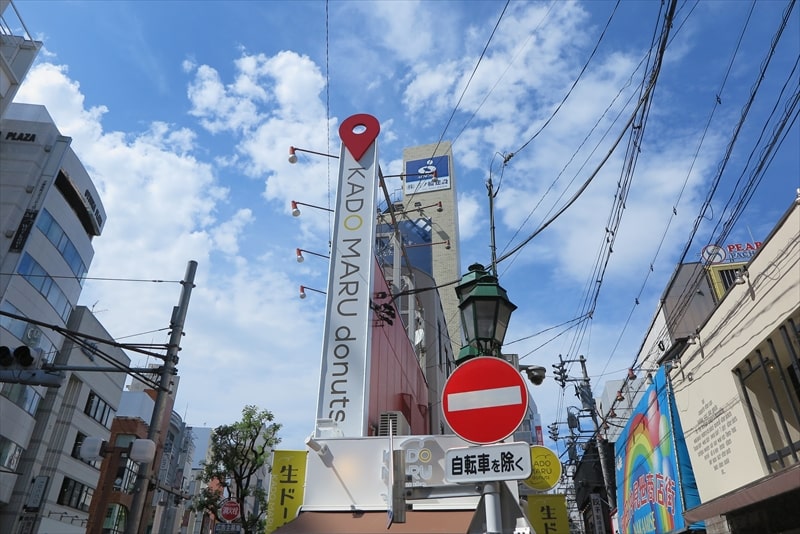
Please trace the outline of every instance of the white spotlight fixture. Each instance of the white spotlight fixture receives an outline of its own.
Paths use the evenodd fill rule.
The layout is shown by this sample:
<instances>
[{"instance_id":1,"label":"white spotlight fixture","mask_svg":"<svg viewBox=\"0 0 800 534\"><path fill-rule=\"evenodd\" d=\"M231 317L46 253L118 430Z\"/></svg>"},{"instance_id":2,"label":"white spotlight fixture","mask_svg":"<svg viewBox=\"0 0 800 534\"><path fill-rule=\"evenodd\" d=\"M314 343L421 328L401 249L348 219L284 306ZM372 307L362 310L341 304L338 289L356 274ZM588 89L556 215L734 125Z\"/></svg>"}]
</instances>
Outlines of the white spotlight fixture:
<instances>
[{"instance_id":1,"label":"white spotlight fixture","mask_svg":"<svg viewBox=\"0 0 800 534\"><path fill-rule=\"evenodd\" d=\"M289 149L289 153L288 160L290 164L294 164L297 163L298 157L297 159L296 152L296 148L290 145Z\"/></svg>"},{"instance_id":2,"label":"white spotlight fixture","mask_svg":"<svg viewBox=\"0 0 800 534\"><path fill-rule=\"evenodd\" d=\"M311 435L304 441L307 447L321 455L324 455L328 450L327 444L322 444L315 439L313 435Z\"/></svg>"},{"instance_id":3,"label":"white spotlight fixture","mask_svg":"<svg viewBox=\"0 0 800 534\"><path fill-rule=\"evenodd\" d=\"M328 208L298 201L292 200L291 203L291 212L294 217L300 216L301 212L299 206L301 205L329 212L333 212L333 209Z\"/></svg>"},{"instance_id":4,"label":"white spotlight fixture","mask_svg":"<svg viewBox=\"0 0 800 534\"><path fill-rule=\"evenodd\" d=\"M314 252L306 249L296 248L296 258L298 263L302 263L305 259L303 253L311 254L311 255L326 259L330 259L330 257L326 255Z\"/></svg>"},{"instance_id":5,"label":"white spotlight fixture","mask_svg":"<svg viewBox=\"0 0 800 534\"><path fill-rule=\"evenodd\" d=\"M306 286L300 284L299 289L300 290L299 295L301 299L305 299L307 296L306 291L311 291L325 295L326 295L326 292Z\"/></svg>"}]
</instances>

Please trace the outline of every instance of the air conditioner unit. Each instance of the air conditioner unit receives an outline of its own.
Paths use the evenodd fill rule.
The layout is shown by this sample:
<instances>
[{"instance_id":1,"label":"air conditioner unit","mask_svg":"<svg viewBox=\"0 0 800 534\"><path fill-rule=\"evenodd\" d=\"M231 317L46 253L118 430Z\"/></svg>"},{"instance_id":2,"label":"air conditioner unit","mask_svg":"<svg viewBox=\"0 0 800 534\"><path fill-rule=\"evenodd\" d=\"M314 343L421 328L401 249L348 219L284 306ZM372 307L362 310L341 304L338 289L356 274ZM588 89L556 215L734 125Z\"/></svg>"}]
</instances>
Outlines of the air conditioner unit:
<instances>
[{"instance_id":1,"label":"air conditioner unit","mask_svg":"<svg viewBox=\"0 0 800 534\"><path fill-rule=\"evenodd\" d=\"M379 436L397 435L410 435L410 426L403 413L399 411L388 411L380 414L380 419L378 433Z\"/></svg>"}]
</instances>

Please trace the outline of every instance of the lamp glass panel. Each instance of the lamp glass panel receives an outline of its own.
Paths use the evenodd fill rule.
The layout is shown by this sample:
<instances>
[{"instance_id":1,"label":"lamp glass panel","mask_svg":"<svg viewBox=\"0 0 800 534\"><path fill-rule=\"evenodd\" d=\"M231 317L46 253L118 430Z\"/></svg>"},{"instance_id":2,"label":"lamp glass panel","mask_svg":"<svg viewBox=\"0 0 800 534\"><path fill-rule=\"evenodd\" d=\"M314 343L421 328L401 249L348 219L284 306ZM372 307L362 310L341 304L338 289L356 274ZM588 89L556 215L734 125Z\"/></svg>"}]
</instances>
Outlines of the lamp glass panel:
<instances>
[{"instance_id":1,"label":"lamp glass panel","mask_svg":"<svg viewBox=\"0 0 800 534\"><path fill-rule=\"evenodd\" d=\"M495 331L497 324L497 301L493 299L491 300L482 300L475 300L476 328L476 339L485 340L495 340Z\"/></svg>"},{"instance_id":2,"label":"lamp glass panel","mask_svg":"<svg viewBox=\"0 0 800 534\"><path fill-rule=\"evenodd\" d=\"M462 322L465 332L464 331L467 343L469 343L475 339L475 318L474 301L469 301L461 304L461 310Z\"/></svg>"},{"instance_id":3,"label":"lamp glass panel","mask_svg":"<svg viewBox=\"0 0 800 534\"><path fill-rule=\"evenodd\" d=\"M515 308L509 306L506 301L499 302L495 336L498 343L502 344L505 337L509 322L510 322L510 317Z\"/></svg>"}]
</instances>

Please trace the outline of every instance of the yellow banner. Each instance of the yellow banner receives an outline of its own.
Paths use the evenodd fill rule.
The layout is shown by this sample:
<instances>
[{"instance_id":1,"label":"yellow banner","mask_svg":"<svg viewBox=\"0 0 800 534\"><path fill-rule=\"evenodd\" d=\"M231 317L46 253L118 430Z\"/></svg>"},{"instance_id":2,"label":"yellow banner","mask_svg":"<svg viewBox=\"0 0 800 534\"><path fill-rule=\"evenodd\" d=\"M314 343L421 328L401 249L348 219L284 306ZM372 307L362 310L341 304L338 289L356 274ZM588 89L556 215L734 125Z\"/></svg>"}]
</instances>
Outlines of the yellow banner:
<instances>
[{"instance_id":1,"label":"yellow banner","mask_svg":"<svg viewBox=\"0 0 800 534\"><path fill-rule=\"evenodd\" d=\"M531 525L537 534L569 534L570 530L565 495L561 494L540 494L538 495L528 495L528 518Z\"/></svg>"},{"instance_id":2,"label":"yellow banner","mask_svg":"<svg viewBox=\"0 0 800 534\"><path fill-rule=\"evenodd\" d=\"M273 454L272 469L267 506L267 512L265 534L270 534L295 518L303 502L306 467L307 451L287 451L275 450Z\"/></svg>"}]
</instances>

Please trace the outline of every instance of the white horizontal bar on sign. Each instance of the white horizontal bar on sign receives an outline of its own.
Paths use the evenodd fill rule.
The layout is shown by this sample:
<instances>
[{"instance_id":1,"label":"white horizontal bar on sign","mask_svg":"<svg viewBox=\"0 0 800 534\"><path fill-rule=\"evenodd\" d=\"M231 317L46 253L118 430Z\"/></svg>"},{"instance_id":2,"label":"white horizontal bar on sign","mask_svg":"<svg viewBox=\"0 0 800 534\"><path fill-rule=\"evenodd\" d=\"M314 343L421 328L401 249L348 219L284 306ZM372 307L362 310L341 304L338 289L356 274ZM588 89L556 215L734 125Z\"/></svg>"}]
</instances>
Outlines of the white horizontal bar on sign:
<instances>
[{"instance_id":1,"label":"white horizontal bar on sign","mask_svg":"<svg viewBox=\"0 0 800 534\"><path fill-rule=\"evenodd\" d=\"M494 388L465 392L448 394L448 410L450 412L522 404L522 398L520 386L509 386L507 387Z\"/></svg>"}]
</instances>

